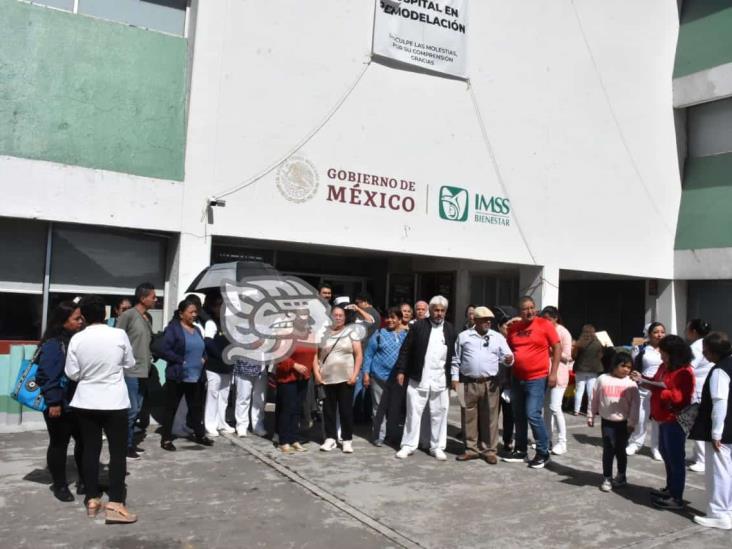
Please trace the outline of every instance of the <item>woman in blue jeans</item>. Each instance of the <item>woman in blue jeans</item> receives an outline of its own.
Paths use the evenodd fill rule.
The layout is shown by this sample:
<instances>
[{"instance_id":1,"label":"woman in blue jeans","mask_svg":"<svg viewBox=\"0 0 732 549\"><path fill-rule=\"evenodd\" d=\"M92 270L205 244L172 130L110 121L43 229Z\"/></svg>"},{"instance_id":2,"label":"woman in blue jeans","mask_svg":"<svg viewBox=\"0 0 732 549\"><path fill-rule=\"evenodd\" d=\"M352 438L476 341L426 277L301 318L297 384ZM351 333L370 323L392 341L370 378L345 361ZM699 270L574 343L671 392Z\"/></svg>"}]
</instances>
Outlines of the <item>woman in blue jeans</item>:
<instances>
[{"instance_id":1,"label":"woman in blue jeans","mask_svg":"<svg viewBox=\"0 0 732 549\"><path fill-rule=\"evenodd\" d=\"M630 377L640 385L651 390L651 417L659 423L659 449L666 468L666 487L652 491L652 503L659 508L675 510L684 508L683 495L686 474L685 451L686 434L677 421L677 414L690 404L694 393L695 379L691 363L693 355L689 345L677 335L669 335L660 340L659 346L662 362L652 379L648 379L635 370Z\"/></svg>"}]
</instances>

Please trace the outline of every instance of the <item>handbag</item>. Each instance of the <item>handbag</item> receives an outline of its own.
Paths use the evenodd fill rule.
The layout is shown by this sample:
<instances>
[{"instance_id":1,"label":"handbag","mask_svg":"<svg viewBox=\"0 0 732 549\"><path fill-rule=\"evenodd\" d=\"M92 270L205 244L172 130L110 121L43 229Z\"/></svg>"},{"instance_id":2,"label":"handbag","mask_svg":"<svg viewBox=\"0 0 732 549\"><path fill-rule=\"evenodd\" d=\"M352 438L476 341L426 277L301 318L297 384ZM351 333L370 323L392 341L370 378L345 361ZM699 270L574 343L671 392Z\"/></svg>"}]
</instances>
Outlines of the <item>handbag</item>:
<instances>
[{"instance_id":1,"label":"handbag","mask_svg":"<svg viewBox=\"0 0 732 549\"><path fill-rule=\"evenodd\" d=\"M236 360L233 366L233 373L238 376L243 377L257 377L261 374L263 370L262 365L258 363L245 360Z\"/></svg>"},{"instance_id":2,"label":"handbag","mask_svg":"<svg viewBox=\"0 0 732 549\"><path fill-rule=\"evenodd\" d=\"M40 354L40 345L32 358L23 360L14 385L10 395L14 400L27 407L37 411L42 412L46 410L47 406L44 398L39 387L36 382L36 378L38 367L37 360Z\"/></svg>"},{"instance_id":3,"label":"handbag","mask_svg":"<svg viewBox=\"0 0 732 549\"><path fill-rule=\"evenodd\" d=\"M315 384L315 396L317 401L322 401L326 399L326 395L325 388L324 384ZM321 363L325 363L325 362L343 335L344 334L340 334L334 343L322 359L320 359Z\"/></svg>"},{"instance_id":4,"label":"handbag","mask_svg":"<svg viewBox=\"0 0 732 549\"><path fill-rule=\"evenodd\" d=\"M676 414L676 419L682 429L687 436L692 428L695 422L699 412L699 403L692 403L684 408Z\"/></svg>"}]
</instances>

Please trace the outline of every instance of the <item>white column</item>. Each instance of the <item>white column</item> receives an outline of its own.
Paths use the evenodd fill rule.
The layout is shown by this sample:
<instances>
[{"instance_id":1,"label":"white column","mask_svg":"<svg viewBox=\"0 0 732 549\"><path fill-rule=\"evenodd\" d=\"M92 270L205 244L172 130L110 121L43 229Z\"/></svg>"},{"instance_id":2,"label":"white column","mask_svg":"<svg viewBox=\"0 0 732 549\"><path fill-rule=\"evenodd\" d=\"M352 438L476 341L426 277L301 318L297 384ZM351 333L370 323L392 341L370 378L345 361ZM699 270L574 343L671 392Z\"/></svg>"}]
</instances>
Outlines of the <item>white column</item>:
<instances>
[{"instance_id":1,"label":"white column","mask_svg":"<svg viewBox=\"0 0 732 549\"><path fill-rule=\"evenodd\" d=\"M455 300L454 304L450 304L450 307L454 307L454 313L455 325L459 332L462 328L462 324L464 319L464 313L466 308L470 302L470 296L471 292L470 283L470 271L463 269L457 270L455 281Z\"/></svg>"},{"instance_id":2,"label":"white column","mask_svg":"<svg viewBox=\"0 0 732 549\"><path fill-rule=\"evenodd\" d=\"M519 290L520 296L528 295L533 298L536 304L539 309L549 305L558 306L559 290L559 275L560 271L558 267L546 266L521 266L519 269Z\"/></svg>"},{"instance_id":3,"label":"white column","mask_svg":"<svg viewBox=\"0 0 732 549\"><path fill-rule=\"evenodd\" d=\"M652 305L650 308L654 314L652 320L663 323L666 328L668 333L673 333L683 336L687 319L686 320L687 298L687 282L682 280L658 280L658 296L648 296Z\"/></svg>"},{"instance_id":4,"label":"white column","mask_svg":"<svg viewBox=\"0 0 732 549\"><path fill-rule=\"evenodd\" d=\"M175 284L177 291L176 300L180 300L185 295L187 287L199 273L210 264L211 250L211 236L204 237L182 233L180 236L176 261L177 265L174 266L171 281L175 280Z\"/></svg>"}]
</instances>

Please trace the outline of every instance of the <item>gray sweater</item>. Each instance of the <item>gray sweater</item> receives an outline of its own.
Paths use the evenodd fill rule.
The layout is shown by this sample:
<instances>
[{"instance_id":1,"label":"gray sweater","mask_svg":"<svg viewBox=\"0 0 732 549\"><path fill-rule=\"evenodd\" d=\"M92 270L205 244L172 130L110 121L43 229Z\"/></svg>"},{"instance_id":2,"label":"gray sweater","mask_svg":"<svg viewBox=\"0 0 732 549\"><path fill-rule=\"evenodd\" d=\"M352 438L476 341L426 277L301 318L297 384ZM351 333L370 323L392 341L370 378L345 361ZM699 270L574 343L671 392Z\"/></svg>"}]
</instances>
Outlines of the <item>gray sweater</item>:
<instances>
[{"instance_id":1,"label":"gray sweater","mask_svg":"<svg viewBox=\"0 0 732 549\"><path fill-rule=\"evenodd\" d=\"M124 373L126 377L143 378L148 378L152 359L150 348L152 333L152 328L150 324L139 312L135 307L134 307L121 314L118 318L116 328L124 330L127 334L130 341L135 359L135 364L134 368L126 369Z\"/></svg>"}]
</instances>

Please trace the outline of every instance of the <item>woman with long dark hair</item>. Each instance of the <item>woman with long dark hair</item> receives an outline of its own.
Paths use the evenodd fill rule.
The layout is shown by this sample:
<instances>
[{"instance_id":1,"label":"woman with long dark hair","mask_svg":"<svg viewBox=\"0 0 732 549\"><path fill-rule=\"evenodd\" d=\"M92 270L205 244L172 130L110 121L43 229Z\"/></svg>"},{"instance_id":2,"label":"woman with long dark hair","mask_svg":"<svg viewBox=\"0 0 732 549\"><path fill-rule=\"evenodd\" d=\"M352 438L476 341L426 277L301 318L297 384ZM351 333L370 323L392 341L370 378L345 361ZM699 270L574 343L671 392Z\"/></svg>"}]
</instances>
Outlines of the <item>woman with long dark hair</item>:
<instances>
[{"instance_id":1,"label":"woman with long dark hair","mask_svg":"<svg viewBox=\"0 0 732 549\"><path fill-rule=\"evenodd\" d=\"M75 500L68 487L66 472L67 449L71 438L75 439L74 456L78 472L77 493L82 495L85 491L85 486L81 478L83 447L77 419L68 406L75 388L75 383L70 383L64 372L68 344L72 336L83 328L83 319L79 307L71 301L63 301L51 312L47 328L39 344L36 359L38 366L36 381L46 402L47 407L43 414L49 436L49 444L47 452L47 464L52 477L52 490L55 497L64 502L70 502Z\"/></svg>"},{"instance_id":2,"label":"woman with long dark hair","mask_svg":"<svg viewBox=\"0 0 732 549\"><path fill-rule=\"evenodd\" d=\"M695 378L691 363L693 355L689 345L677 335L669 335L661 339L658 346L663 361L651 380L636 370L631 375L631 379L641 386L649 389L651 393L651 416L659 425L659 449L666 468L666 487L652 491L652 502L656 507L674 510L682 509L686 470L685 457L686 434L677 420L677 414L690 404L694 393Z\"/></svg>"}]
</instances>

